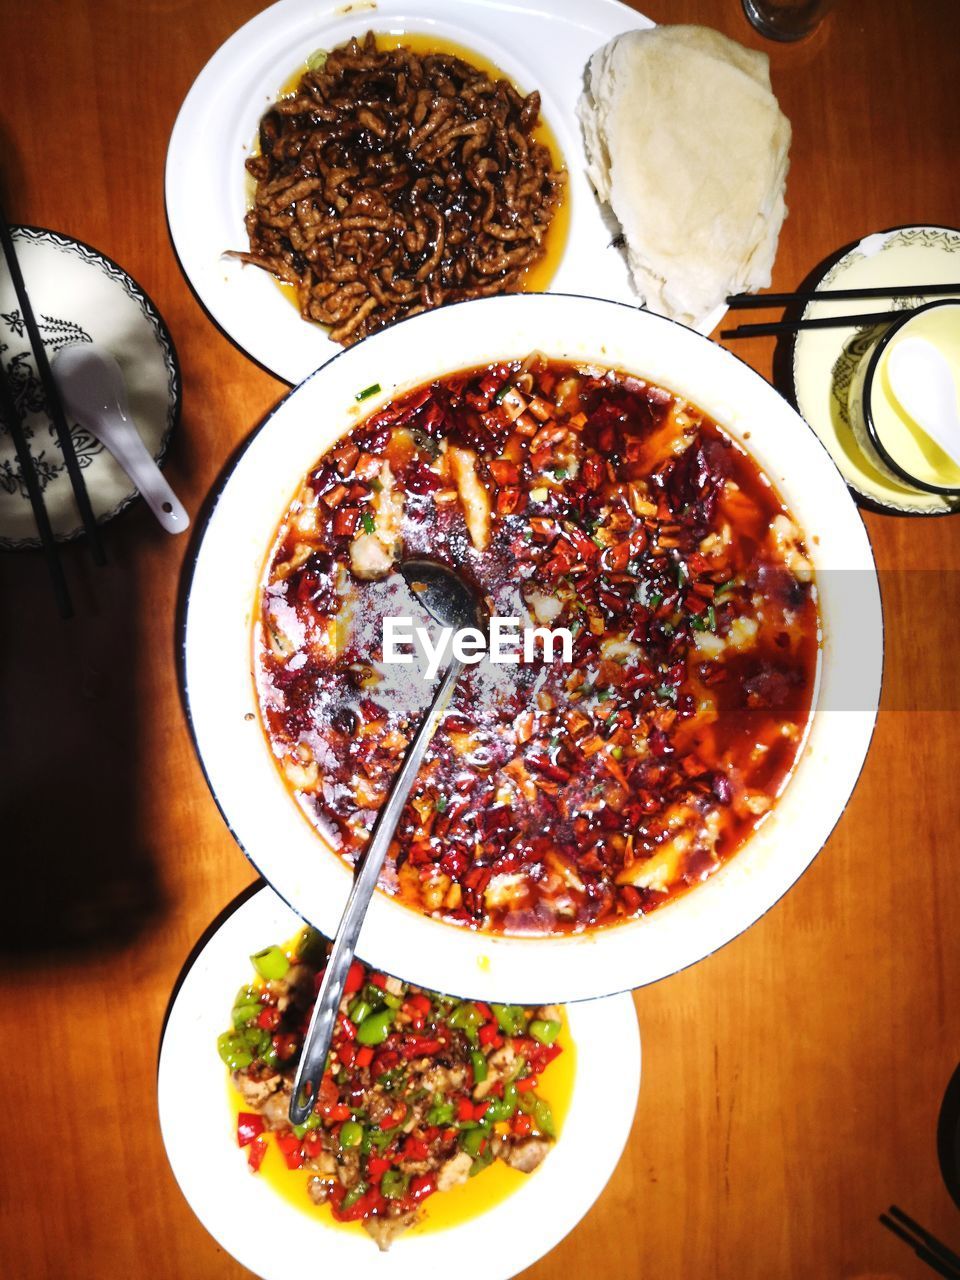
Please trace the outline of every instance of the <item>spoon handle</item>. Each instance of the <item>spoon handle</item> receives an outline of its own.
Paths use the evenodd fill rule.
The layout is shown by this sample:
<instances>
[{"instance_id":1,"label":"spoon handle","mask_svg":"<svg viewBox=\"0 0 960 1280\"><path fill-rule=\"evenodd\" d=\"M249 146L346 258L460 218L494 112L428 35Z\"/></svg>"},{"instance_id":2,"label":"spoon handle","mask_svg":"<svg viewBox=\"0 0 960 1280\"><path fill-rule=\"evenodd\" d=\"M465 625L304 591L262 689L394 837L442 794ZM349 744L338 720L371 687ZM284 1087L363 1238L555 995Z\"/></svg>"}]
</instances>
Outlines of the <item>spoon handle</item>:
<instances>
[{"instance_id":1,"label":"spoon handle","mask_svg":"<svg viewBox=\"0 0 960 1280\"><path fill-rule=\"evenodd\" d=\"M88 417L89 428L103 442L129 476L159 522L167 532L175 534L185 531L190 522L188 514L144 444L132 420L105 413L94 422Z\"/></svg>"},{"instance_id":2,"label":"spoon handle","mask_svg":"<svg viewBox=\"0 0 960 1280\"><path fill-rule=\"evenodd\" d=\"M333 1034L336 1018L359 934L391 840L428 746L445 711L447 703L463 667L463 663L452 658L430 706L409 746L386 801L375 822L359 873L355 877L333 944L308 1028L291 1098L289 1117L292 1124L303 1124L312 1111L324 1070Z\"/></svg>"}]
</instances>

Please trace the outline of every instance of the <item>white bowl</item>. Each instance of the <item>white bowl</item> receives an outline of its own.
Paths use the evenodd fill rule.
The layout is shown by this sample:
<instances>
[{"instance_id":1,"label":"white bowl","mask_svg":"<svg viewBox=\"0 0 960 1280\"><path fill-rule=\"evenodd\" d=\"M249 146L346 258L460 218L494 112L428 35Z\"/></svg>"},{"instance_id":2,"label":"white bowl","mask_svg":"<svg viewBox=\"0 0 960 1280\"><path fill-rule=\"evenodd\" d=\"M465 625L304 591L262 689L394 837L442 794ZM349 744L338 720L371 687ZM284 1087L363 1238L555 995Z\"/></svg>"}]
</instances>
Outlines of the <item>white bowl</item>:
<instances>
[{"instance_id":1,"label":"white bowl","mask_svg":"<svg viewBox=\"0 0 960 1280\"><path fill-rule=\"evenodd\" d=\"M641 920L580 935L551 938L504 938L427 919L378 892L371 905L357 949L366 961L422 985L470 996L533 1003L584 999L653 982L710 954L752 924L797 880L830 835L856 784L872 736L882 671L882 615L873 557L862 521L836 467L810 428L764 380L724 349L680 325L620 303L545 293L463 303L409 319L337 355L285 398L254 434L216 498L197 555L187 599L184 666L188 712L206 776L227 823L251 861L294 909L327 935L336 929L352 874L306 821L280 778L260 724L252 675L251 621L267 550L301 479L336 438L393 396L442 374L538 350L556 359L590 360L627 370L690 398L751 451L801 524L817 573L823 630L820 677L807 739L791 780L773 810L740 851L706 882ZM356 393L376 382L383 392L358 406Z\"/></svg>"},{"instance_id":2,"label":"white bowl","mask_svg":"<svg viewBox=\"0 0 960 1280\"><path fill-rule=\"evenodd\" d=\"M585 1003L567 1012L576 1065L572 1097L555 1146L540 1168L508 1197L482 1213L444 1229L406 1234L384 1255L365 1234L345 1231L323 1215L300 1207L279 1195L265 1178L250 1176L245 1152L238 1149L227 1072L216 1051L216 1038L229 1022L230 1004L237 986L250 977L250 952L294 935L297 920L269 888L235 903L181 978L164 1030L158 1069L158 1112L167 1157L185 1198L206 1229L238 1262L266 1280L287 1280L294 1275L350 1275L352 1280L412 1280L451 1273L459 1280L506 1280L534 1263L562 1240L588 1212L615 1170L634 1120L641 1074L640 1039L632 1000L626 996ZM549 1098L549 1074L542 1090Z\"/></svg>"}]
</instances>

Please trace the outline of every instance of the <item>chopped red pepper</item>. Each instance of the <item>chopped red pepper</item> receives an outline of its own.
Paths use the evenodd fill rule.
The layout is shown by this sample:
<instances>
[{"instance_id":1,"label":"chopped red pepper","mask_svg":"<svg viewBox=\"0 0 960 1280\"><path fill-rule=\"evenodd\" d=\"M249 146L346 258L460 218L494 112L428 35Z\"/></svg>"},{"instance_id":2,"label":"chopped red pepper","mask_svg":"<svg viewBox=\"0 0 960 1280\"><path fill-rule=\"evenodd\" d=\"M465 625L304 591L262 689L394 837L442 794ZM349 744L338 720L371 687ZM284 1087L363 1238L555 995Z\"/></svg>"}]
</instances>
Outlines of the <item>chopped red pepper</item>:
<instances>
[{"instance_id":1,"label":"chopped red pepper","mask_svg":"<svg viewBox=\"0 0 960 1280\"><path fill-rule=\"evenodd\" d=\"M344 994L351 995L355 993L364 985L365 979L365 968L360 962L355 960L351 964L344 986Z\"/></svg>"},{"instance_id":2,"label":"chopped red pepper","mask_svg":"<svg viewBox=\"0 0 960 1280\"><path fill-rule=\"evenodd\" d=\"M337 1045L337 1056L344 1067L348 1069L354 1065L356 1054L355 1046L349 1042L342 1042Z\"/></svg>"},{"instance_id":3,"label":"chopped red pepper","mask_svg":"<svg viewBox=\"0 0 960 1280\"><path fill-rule=\"evenodd\" d=\"M473 1105L470 1099L462 1095L457 1101L457 1118L461 1121L471 1121L473 1118Z\"/></svg>"},{"instance_id":4,"label":"chopped red pepper","mask_svg":"<svg viewBox=\"0 0 960 1280\"><path fill-rule=\"evenodd\" d=\"M301 1045L300 1037L291 1033L277 1034L272 1036L272 1043L280 1062L289 1061L296 1053Z\"/></svg>"},{"instance_id":5,"label":"chopped red pepper","mask_svg":"<svg viewBox=\"0 0 960 1280\"><path fill-rule=\"evenodd\" d=\"M365 1068L370 1065L373 1060L374 1055L372 1047L368 1046L362 1046L356 1053L354 1059L354 1065L359 1068Z\"/></svg>"},{"instance_id":6,"label":"chopped red pepper","mask_svg":"<svg viewBox=\"0 0 960 1280\"><path fill-rule=\"evenodd\" d=\"M388 1159L379 1155L371 1154L367 1159L367 1168L368 1174L371 1180L378 1183L384 1174L391 1166L392 1162Z\"/></svg>"},{"instance_id":7,"label":"chopped red pepper","mask_svg":"<svg viewBox=\"0 0 960 1280\"><path fill-rule=\"evenodd\" d=\"M284 1158L288 1168L292 1170L297 1170L303 1167L303 1158L300 1148L300 1140L292 1133L277 1135L277 1144Z\"/></svg>"},{"instance_id":8,"label":"chopped red pepper","mask_svg":"<svg viewBox=\"0 0 960 1280\"><path fill-rule=\"evenodd\" d=\"M437 1190L436 1181L434 1175L421 1175L413 1178L409 1186L408 1198L415 1203L421 1202Z\"/></svg>"},{"instance_id":9,"label":"chopped red pepper","mask_svg":"<svg viewBox=\"0 0 960 1280\"><path fill-rule=\"evenodd\" d=\"M410 1037L404 1043L401 1050L404 1057L409 1059L415 1057L435 1055L443 1046L443 1042L438 1039L431 1039L415 1037Z\"/></svg>"},{"instance_id":10,"label":"chopped red pepper","mask_svg":"<svg viewBox=\"0 0 960 1280\"><path fill-rule=\"evenodd\" d=\"M267 1141L262 1137L258 1137L253 1140L248 1149L247 1158L249 1167L252 1172L258 1172L261 1166L267 1150Z\"/></svg>"},{"instance_id":11,"label":"chopped red pepper","mask_svg":"<svg viewBox=\"0 0 960 1280\"><path fill-rule=\"evenodd\" d=\"M500 1035L497 1022L486 1022L478 1031L478 1038L481 1045L498 1048L502 1046L504 1042L502 1036Z\"/></svg>"},{"instance_id":12,"label":"chopped red pepper","mask_svg":"<svg viewBox=\"0 0 960 1280\"><path fill-rule=\"evenodd\" d=\"M429 1148L427 1143L411 1134L406 1137L403 1147L403 1158L407 1160L426 1160L429 1154Z\"/></svg>"},{"instance_id":13,"label":"chopped red pepper","mask_svg":"<svg viewBox=\"0 0 960 1280\"><path fill-rule=\"evenodd\" d=\"M258 1113L240 1112L237 1118L237 1144L241 1147L251 1144L264 1130L265 1126L263 1118Z\"/></svg>"},{"instance_id":14,"label":"chopped red pepper","mask_svg":"<svg viewBox=\"0 0 960 1280\"><path fill-rule=\"evenodd\" d=\"M356 1037L356 1028L352 1021L342 1014L338 1014L336 1025L337 1032L347 1040L352 1042Z\"/></svg>"},{"instance_id":15,"label":"chopped red pepper","mask_svg":"<svg viewBox=\"0 0 960 1280\"><path fill-rule=\"evenodd\" d=\"M399 1052L391 1049L389 1050L383 1050L376 1054L372 1067L372 1073L376 1078L391 1070L398 1065L400 1058Z\"/></svg>"},{"instance_id":16,"label":"chopped red pepper","mask_svg":"<svg viewBox=\"0 0 960 1280\"><path fill-rule=\"evenodd\" d=\"M274 1032L280 1024L281 1016L280 1011L274 1006L268 1006L261 1011L256 1020L256 1024L259 1028Z\"/></svg>"}]
</instances>

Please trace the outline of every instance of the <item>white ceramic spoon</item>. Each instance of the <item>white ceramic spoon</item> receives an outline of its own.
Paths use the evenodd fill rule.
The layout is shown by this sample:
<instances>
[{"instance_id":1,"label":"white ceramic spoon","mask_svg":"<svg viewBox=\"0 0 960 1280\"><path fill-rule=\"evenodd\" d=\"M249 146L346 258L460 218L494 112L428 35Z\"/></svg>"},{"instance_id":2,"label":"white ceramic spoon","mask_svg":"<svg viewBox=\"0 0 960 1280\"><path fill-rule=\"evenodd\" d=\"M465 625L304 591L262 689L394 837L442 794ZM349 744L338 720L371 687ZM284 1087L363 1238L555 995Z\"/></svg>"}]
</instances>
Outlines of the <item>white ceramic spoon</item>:
<instances>
[{"instance_id":1,"label":"white ceramic spoon","mask_svg":"<svg viewBox=\"0 0 960 1280\"><path fill-rule=\"evenodd\" d=\"M955 380L948 361L932 343L922 337L907 337L892 345L887 359L887 372L892 390L901 407L952 460L960 466L960 417Z\"/></svg>"},{"instance_id":2,"label":"white ceramic spoon","mask_svg":"<svg viewBox=\"0 0 960 1280\"><path fill-rule=\"evenodd\" d=\"M189 526L190 518L144 444L131 417L123 374L115 358L106 350L89 342L65 346L56 354L51 367L67 412L88 429L113 455L129 476L164 529L170 533L181 533Z\"/></svg>"}]
</instances>

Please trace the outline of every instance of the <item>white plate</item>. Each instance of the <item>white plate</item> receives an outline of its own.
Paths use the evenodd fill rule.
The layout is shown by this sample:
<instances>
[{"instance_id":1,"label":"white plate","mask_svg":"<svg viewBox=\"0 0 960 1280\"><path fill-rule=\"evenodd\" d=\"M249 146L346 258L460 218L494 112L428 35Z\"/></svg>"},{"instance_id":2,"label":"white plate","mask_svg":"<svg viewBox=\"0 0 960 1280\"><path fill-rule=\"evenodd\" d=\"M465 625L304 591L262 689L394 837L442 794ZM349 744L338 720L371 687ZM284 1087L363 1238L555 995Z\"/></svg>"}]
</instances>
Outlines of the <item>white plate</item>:
<instances>
[{"instance_id":1,"label":"white plate","mask_svg":"<svg viewBox=\"0 0 960 1280\"><path fill-rule=\"evenodd\" d=\"M808 738L792 780L774 810L740 852L705 883L641 920L581 935L556 938L503 938L437 922L376 893L357 950L369 962L419 984L483 998L534 1004L582 999L644 985L700 959L741 932L779 899L810 863L843 812L868 749L878 703L882 661L882 619L873 558L860 515L831 459L807 425L767 383L732 354L687 328L641 310L595 299L539 293L465 302L406 320L342 352L283 400L250 441L212 507L187 593L184 670L188 713L210 787L237 841L279 894L327 935L336 929L352 874L326 847L288 794L261 728L251 672L251 616L267 550L301 479L339 435L399 392L453 371L540 350L557 359L592 360L624 369L684 395L716 419L757 458L804 529L818 574L824 634L820 691ZM384 390L358 406L355 393L376 381Z\"/></svg>"},{"instance_id":2,"label":"white plate","mask_svg":"<svg viewBox=\"0 0 960 1280\"><path fill-rule=\"evenodd\" d=\"M140 286L118 265L88 245L52 231L16 225L11 230L25 284L49 360L65 345L93 341L112 353L121 365L127 384L132 415L145 445L160 463L179 413L181 388L176 354L164 321ZM62 540L78 537L84 531L53 425L45 410L42 389L12 282L4 266L0 266L0 354L23 418L25 433L55 538ZM139 494L128 476L97 438L68 418L68 426L95 517L100 524L116 515ZM0 429L0 548L15 549L40 546L36 524L11 437Z\"/></svg>"},{"instance_id":3,"label":"white plate","mask_svg":"<svg viewBox=\"0 0 960 1280\"><path fill-rule=\"evenodd\" d=\"M847 401L849 387L861 357L877 336L877 328L862 326L798 331L793 352L794 394L799 410L826 446L850 487L870 504L897 514L922 515L952 514L960 510L960 499L923 492L880 472L859 446L850 424ZM897 298L809 303L803 317L813 317L912 309L933 298L911 291L910 285L950 283L960 279L960 230L931 226L908 226L869 235L842 256L810 287L819 290L903 286L903 294Z\"/></svg>"},{"instance_id":4,"label":"white plate","mask_svg":"<svg viewBox=\"0 0 960 1280\"><path fill-rule=\"evenodd\" d=\"M221 256L225 250L249 248L243 219L248 203L244 164L264 111L287 79L316 48L333 47L368 30L398 33L430 33L456 41L489 58L525 90L540 88L543 115L553 129L567 165L570 179L571 224L566 250L550 287L556 291L606 297L639 305L622 253L610 243L615 233L605 221L586 175L581 132L575 113L587 60L596 49L621 32L653 26L649 19L615 0L553 0L547 7L530 0L383 0L355 5L282 0L237 30L204 67L184 101L171 137L166 166L166 205L170 230L183 269L211 317L245 351L279 377L296 384L339 350L321 327L305 322L266 272ZM702 332L709 333L726 310L722 306L704 322Z\"/></svg>"},{"instance_id":5,"label":"white plate","mask_svg":"<svg viewBox=\"0 0 960 1280\"><path fill-rule=\"evenodd\" d=\"M633 1122L640 1080L640 1044L633 1002L627 995L581 1005L568 1010L570 1034L576 1046L576 1072L571 1103L556 1144L543 1165L509 1197L479 1217L447 1229L401 1237L386 1255L365 1235L343 1232L315 1213L301 1212L248 1170L245 1153L236 1146L234 1115L229 1104L227 1075L216 1051L216 1038L228 1025L232 995L251 973L249 954L295 933L301 922L269 889L262 889L233 911L194 960L179 989L165 1028L159 1061L158 1102L162 1134L173 1172L194 1213L224 1249L265 1280L287 1280L302 1273L416 1280L445 1273L466 1280L506 1280L547 1253L585 1216L615 1170Z\"/></svg>"}]
</instances>

